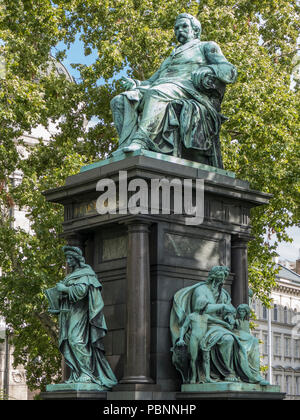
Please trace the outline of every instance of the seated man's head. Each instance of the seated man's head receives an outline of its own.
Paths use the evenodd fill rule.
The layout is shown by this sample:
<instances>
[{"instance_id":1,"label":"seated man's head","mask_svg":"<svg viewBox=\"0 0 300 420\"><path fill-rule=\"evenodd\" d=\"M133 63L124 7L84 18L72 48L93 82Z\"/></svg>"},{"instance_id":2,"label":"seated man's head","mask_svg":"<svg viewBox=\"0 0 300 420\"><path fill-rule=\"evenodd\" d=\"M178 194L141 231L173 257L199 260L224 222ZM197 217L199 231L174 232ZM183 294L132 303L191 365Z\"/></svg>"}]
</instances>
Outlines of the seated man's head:
<instances>
[{"instance_id":1,"label":"seated man's head","mask_svg":"<svg viewBox=\"0 0 300 420\"><path fill-rule=\"evenodd\" d=\"M176 38L179 43L184 44L196 38L200 38L201 34L201 24L196 18L191 15L186 13L181 13L183 14L178 15L176 19L174 29Z\"/></svg>"},{"instance_id":2,"label":"seated man's head","mask_svg":"<svg viewBox=\"0 0 300 420\"><path fill-rule=\"evenodd\" d=\"M229 268L225 266L214 266L210 271L208 277L207 282L212 284L214 288L220 288L222 287L230 272Z\"/></svg>"}]
</instances>

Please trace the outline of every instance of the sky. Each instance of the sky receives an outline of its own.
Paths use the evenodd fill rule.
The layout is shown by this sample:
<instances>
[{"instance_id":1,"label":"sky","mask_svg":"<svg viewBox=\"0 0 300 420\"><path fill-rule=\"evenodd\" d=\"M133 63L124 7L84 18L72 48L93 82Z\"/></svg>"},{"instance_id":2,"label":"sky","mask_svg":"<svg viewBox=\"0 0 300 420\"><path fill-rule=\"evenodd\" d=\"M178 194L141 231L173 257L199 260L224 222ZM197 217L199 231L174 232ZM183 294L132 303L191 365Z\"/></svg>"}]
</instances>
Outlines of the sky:
<instances>
[{"instance_id":1,"label":"sky","mask_svg":"<svg viewBox=\"0 0 300 420\"><path fill-rule=\"evenodd\" d=\"M67 56L63 63L71 75L77 80L80 78L79 72L71 67L71 63L79 63L83 64L90 65L96 60L97 56L97 52L94 50L91 55L87 56L84 55L84 51L83 44L79 39L80 35L78 35L75 42L67 52ZM299 258L300 254L300 228L295 226L287 230L288 235L293 239L292 243L283 242L278 246L277 250L279 257L290 261L294 261ZM63 49L66 47L62 43L57 46L57 49ZM116 78L120 78L121 76L126 75L126 71L124 73L117 75ZM95 123L97 119L95 118L91 121L91 125ZM104 82L99 78L99 84ZM53 55L55 55L55 50L53 50ZM271 243L275 241L271 239Z\"/></svg>"},{"instance_id":2,"label":"sky","mask_svg":"<svg viewBox=\"0 0 300 420\"><path fill-rule=\"evenodd\" d=\"M80 33L76 35L76 41L71 45L70 49L66 51L67 56L62 62L75 80L80 80L80 74L77 70L72 68L70 64L79 64L77 63L88 65L92 65L96 61L97 57L97 51L93 49L91 54L87 56L84 55L84 50L83 43L80 39ZM56 52L65 49L65 44L62 42L57 45L57 47L52 49L52 54L54 57ZM114 76L114 79L118 79L122 77L122 76L126 76L126 70ZM98 84L104 83L104 79L99 78Z\"/></svg>"},{"instance_id":3,"label":"sky","mask_svg":"<svg viewBox=\"0 0 300 420\"><path fill-rule=\"evenodd\" d=\"M282 242L278 247L277 250L279 257L286 259L290 261L294 261L300 258L300 228L295 226L288 229L287 230L288 235L293 239L293 242L291 243Z\"/></svg>"},{"instance_id":4,"label":"sky","mask_svg":"<svg viewBox=\"0 0 300 420\"><path fill-rule=\"evenodd\" d=\"M80 76L79 72L71 67L71 63L90 65L94 63L97 57L97 53L94 49L89 56L84 56L84 51L83 42L79 40L81 34L77 34L75 42L71 46L69 50L67 50L67 56L62 63L63 63L69 72L75 80L79 80ZM57 45L57 47L52 49L51 53L54 57L56 52L65 49L65 44L62 42Z\"/></svg>"}]
</instances>

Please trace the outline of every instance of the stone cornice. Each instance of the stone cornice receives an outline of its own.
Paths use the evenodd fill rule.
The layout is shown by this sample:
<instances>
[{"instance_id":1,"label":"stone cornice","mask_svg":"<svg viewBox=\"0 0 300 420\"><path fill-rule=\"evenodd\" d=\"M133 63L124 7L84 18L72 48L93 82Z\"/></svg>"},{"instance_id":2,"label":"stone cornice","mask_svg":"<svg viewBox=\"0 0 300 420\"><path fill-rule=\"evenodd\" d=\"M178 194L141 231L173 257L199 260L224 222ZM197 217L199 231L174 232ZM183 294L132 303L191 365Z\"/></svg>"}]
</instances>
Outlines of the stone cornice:
<instances>
[{"instance_id":1,"label":"stone cornice","mask_svg":"<svg viewBox=\"0 0 300 420\"><path fill-rule=\"evenodd\" d=\"M300 286L296 285L294 287L291 285L276 284L278 285L273 288L273 291L281 292L296 296L300 296Z\"/></svg>"}]
</instances>

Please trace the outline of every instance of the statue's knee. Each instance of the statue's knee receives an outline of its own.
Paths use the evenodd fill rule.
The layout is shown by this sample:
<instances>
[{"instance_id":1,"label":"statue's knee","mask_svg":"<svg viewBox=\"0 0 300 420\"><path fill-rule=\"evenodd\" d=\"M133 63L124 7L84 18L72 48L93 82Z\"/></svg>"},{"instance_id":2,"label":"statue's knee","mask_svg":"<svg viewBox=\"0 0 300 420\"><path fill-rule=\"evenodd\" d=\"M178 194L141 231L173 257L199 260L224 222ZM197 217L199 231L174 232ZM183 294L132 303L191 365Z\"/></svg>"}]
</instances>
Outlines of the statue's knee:
<instances>
[{"instance_id":1,"label":"statue's knee","mask_svg":"<svg viewBox=\"0 0 300 420\"><path fill-rule=\"evenodd\" d=\"M227 345L232 345L234 341L234 340L233 336L232 336L228 334L224 336L222 342Z\"/></svg>"},{"instance_id":2,"label":"statue's knee","mask_svg":"<svg viewBox=\"0 0 300 420\"><path fill-rule=\"evenodd\" d=\"M146 99L146 101L150 98L155 94L155 90L154 90L150 88L148 89L143 93L143 98L145 102Z\"/></svg>"}]
</instances>

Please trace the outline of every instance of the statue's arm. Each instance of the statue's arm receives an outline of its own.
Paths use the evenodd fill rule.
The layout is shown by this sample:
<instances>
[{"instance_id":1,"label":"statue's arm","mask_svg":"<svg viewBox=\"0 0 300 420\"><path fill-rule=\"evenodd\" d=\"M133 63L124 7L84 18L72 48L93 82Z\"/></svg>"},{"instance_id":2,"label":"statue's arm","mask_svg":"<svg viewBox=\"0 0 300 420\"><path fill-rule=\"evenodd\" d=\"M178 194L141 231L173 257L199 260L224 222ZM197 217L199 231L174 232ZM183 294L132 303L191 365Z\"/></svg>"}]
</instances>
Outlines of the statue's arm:
<instances>
[{"instance_id":1,"label":"statue's arm","mask_svg":"<svg viewBox=\"0 0 300 420\"><path fill-rule=\"evenodd\" d=\"M80 283L81 284L73 284L69 286L67 286L62 283L58 283L56 287L57 287L58 291L60 291L67 294L69 298L73 303L82 299L86 296L88 290L88 286L89 285Z\"/></svg>"},{"instance_id":2,"label":"statue's arm","mask_svg":"<svg viewBox=\"0 0 300 420\"><path fill-rule=\"evenodd\" d=\"M209 64L215 64L228 63L228 61L222 52L221 49L218 44L212 41L208 41L204 46L204 53Z\"/></svg>"},{"instance_id":3,"label":"statue's arm","mask_svg":"<svg viewBox=\"0 0 300 420\"><path fill-rule=\"evenodd\" d=\"M230 329L230 325L224 321L216 317L215 317L208 315L208 320L211 322L222 325L223 326L228 329L229 327Z\"/></svg>"},{"instance_id":4,"label":"statue's arm","mask_svg":"<svg viewBox=\"0 0 300 420\"><path fill-rule=\"evenodd\" d=\"M184 339L184 337L189 327L190 323L190 318L188 315L184 322L181 328L180 329L180 334L178 342L176 344L180 346L185 344Z\"/></svg>"},{"instance_id":5,"label":"statue's arm","mask_svg":"<svg viewBox=\"0 0 300 420\"><path fill-rule=\"evenodd\" d=\"M137 79L132 79L124 76L120 79L122 87L126 90L130 90L135 89L139 87L143 87L145 88L149 86L155 81L158 79L162 69L162 65L148 80L141 81Z\"/></svg>"},{"instance_id":6,"label":"statue's arm","mask_svg":"<svg viewBox=\"0 0 300 420\"><path fill-rule=\"evenodd\" d=\"M204 48L204 52L206 57L209 64L209 68L213 71L216 78L225 83L235 83L237 76L237 70L235 66L229 62L223 54L219 45L214 42L207 42Z\"/></svg>"},{"instance_id":7,"label":"statue's arm","mask_svg":"<svg viewBox=\"0 0 300 420\"><path fill-rule=\"evenodd\" d=\"M209 304L206 306L205 313L208 314L214 313L216 312L224 309L225 304Z\"/></svg>"},{"instance_id":8,"label":"statue's arm","mask_svg":"<svg viewBox=\"0 0 300 420\"><path fill-rule=\"evenodd\" d=\"M75 302L82 300L87 294L89 285L85 284L77 284L70 287L68 292L70 301Z\"/></svg>"},{"instance_id":9,"label":"statue's arm","mask_svg":"<svg viewBox=\"0 0 300 420\"><path fill-rule=\"evenodd\" d=\"M210 89L215 89L215 83L214 83L216 79L224 83L235 83L237 76L237 71L234 65L228 62L226 58L223 54L219 46L214 42L207 42L204 47L204 54L206 58L207 64L201 67L196 71L192 75L192 80L195 86L199 89L204 88L205 90Z\"/></svg>"},{"instance_id":10,"label":"statue's arm","mask_svg":"<svg viewBox=\"0 0 300 420\"><path fill-rule=\"evenodd\" d=\"M65 293L68 293L68 287L62 282L60 282L56 284L56 287L57 291Z\"/></svg>"}]
</instances>

